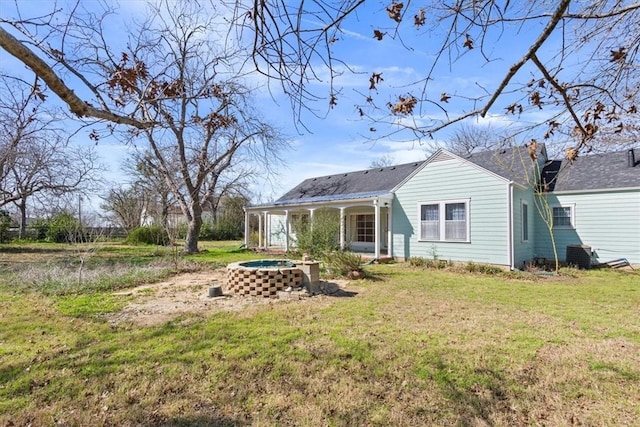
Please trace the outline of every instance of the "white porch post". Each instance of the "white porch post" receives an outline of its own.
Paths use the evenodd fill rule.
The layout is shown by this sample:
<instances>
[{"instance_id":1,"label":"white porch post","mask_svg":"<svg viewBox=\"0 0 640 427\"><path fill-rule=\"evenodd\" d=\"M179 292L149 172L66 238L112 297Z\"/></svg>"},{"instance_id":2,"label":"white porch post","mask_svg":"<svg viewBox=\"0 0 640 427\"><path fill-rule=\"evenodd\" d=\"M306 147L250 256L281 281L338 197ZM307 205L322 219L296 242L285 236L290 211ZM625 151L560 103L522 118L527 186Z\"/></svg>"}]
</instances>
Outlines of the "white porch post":
<instances>
[{"instance_id":1,"label":"white porch post","mask_svg":"<svg viewBox=\"0 0 640 427\"><path fill-rule=\"evenodd\" d=\"M313 230L314 214L315 208L310 208L309 211L310 215L309 220L310 231L314 231Z\"/></svg>"},{"instance_id":2,"label":"white porch post","mask_svg":"<svg viewBox=\"0 0 640 427\"><path fill-rule=\"evenodd\" d=\"M289 210L285 210L285 239L284 246L285 252L289 252L289 233L290 223Z\"/></svg>"},{"instance_id":3,"label":"white porch post","mask_svg":"<svg viewBox=\"0 0 640 427\"><path fill-rule=\"evenodd\" d=\"M259 212L258 217L259 222L258 227L258 248L260 249L262 248L263 238L263 216Z\"/></svg>"},{"instance_id":4,"label":"white porch post","mask_svg":"<svg viewBox=\"0 0 640 427\"><path fill-rule=\"evenodd\" d=\"M392 218L392 201L390 201L387 206L387 256L393 259L393 234L392 223L393 225Z\"/></svg>"},{"instance_id":5,"label":"white porch post","mask_svg":"<svg viewBox=\"0 0 640 427\"><path fill-rule=\"evenodd\" d=\"M265 248L268 248L270 244L270 231L269 218L268 211L263 211L264 215L264 225L265 233L264 231L265 237Z\"/></svg>"},{"instance_id":6,"label":"white porch post","mask_svg":"<svg viewBox=\"0 0 640 427\"><path fill-rule=\"evenodd\" d=\"M339 236L340 242L340 247L343 251L345 248L345 209L344 207L340 207L340 238Z\"/></svg>"},{"instance_id":7,"label":"white porch post","mask_svg":"<svg viewBox=\"0 0 640 427\"><path fill-rule=\"evenodd\" d=\"M380 256L380 248L381 244L380 240L380 209L379 200L373 200L374 208L374 214L375 212L374 219L374 258L379 260Z\"/></svg>"},{"instance_id":8,"label":"white porch post","mask_svg":"<svg viewBox=\"0 0 640 427\"><path fill-rule=\"evenodd\" d=\"M250 220L250 214L246 209L245 211L245 215L244 234L244 242L245 248L248 248L249 244L249 236L250 230L249 226Z\"/></svg>"}]
</instances>

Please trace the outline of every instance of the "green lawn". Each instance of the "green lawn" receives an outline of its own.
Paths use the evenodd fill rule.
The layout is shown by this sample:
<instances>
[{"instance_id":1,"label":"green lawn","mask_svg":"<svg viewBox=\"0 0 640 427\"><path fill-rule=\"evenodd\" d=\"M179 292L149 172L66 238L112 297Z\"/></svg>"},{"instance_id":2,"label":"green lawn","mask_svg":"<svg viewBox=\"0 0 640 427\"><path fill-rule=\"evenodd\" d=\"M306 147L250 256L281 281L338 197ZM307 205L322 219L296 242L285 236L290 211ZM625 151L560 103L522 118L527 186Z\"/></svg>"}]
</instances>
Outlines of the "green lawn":
<instances>
[{"instance_id":1,"label":"green lawn","mask_svg":"<svg viewBox=\"0 0 640 427\"><path fill-rule=\"evenodd\" d=\"M238 241L206 246L206 251L185 261L160 248L108 245L87 257L87 271L107 266L114 277L117 266L146 272L137 279L89 279L73 287L24 273L40 263L48 268L65 264L71 273L77 271L80 252L46 245L25 248L36 259L21 257L20 247L0 244L0 425L116 425L120 426L301 425L312 426L409 425L511 426L516 425L640 425L640 273L628 271L570 271L558 277L538 278L526 275L485 275L442 270L413 269L404 263L366 267L372 278L346 285L356 295L259 305L243 311L184 316L152 328L128 324L110 325L101 314L120 310L127 300L113 296L113 290L130 287L145 280L144 275L163 277L177 270L216 267L233 261L261 256L240 250ZM99 287L92 280L104 280Z\"/></svg>"}]
</instances>

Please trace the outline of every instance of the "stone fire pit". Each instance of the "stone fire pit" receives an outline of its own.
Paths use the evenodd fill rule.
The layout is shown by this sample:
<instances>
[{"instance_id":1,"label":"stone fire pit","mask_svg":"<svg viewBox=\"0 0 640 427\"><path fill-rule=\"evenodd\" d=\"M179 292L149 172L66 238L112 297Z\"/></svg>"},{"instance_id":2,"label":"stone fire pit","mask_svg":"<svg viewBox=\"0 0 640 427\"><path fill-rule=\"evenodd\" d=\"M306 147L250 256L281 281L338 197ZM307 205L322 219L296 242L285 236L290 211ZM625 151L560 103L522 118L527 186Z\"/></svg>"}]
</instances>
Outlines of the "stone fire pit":
<instances>
[{"instance_id":1,"label":"stone fire pit","mask_svg":"<svg viewBox=\"0 0 640 427\"><path fill-rule=\"evenodd\" d=\"M305 286L309 293L314 293L317 289L319 278L319 264L315 262L295 262L290 260L272 259L261 260L232 263L227 266L227 291L241 295L269 297L276 297L279 291L283 291L289 288L293 289Z\"/></svg>"}]
</instances>

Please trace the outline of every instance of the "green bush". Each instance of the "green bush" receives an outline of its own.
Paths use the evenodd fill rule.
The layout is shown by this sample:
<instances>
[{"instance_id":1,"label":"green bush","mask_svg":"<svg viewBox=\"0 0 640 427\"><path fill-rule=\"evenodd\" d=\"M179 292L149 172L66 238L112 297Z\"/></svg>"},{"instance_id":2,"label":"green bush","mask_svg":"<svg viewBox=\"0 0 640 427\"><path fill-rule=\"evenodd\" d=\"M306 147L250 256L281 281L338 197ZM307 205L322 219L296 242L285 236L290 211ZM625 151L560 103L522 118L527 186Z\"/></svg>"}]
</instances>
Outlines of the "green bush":
<instances>
[{"instance_id":1,"label":"green bush","mask_svg":"<svg viewBox=\"0 0 640 427\"><path fill-rule=\"evenodd\" d=\"M81 225L75 217L69 211L63 211L56 214L52 217L48 219L39 219L32 222L29 228L35 230L36 240L60 243L70 243L83 241L84 235Z\"/></svg>"},{"instance_id":2,"label":"green bush","mask_svg":"<svg viewBox=\"0 0 640 427\"><path fill-rule=\"evenodd\" d=\"M333 275L350 278L361 278L365 277L366 273L363 267L363 263L361 255L348 251L338 251L328 254L324 257L327 270Z\"/></svg>"},{"instance_id":3,"label":"green bush","mask_svg":"<svg viewBox=\"0 0 640 427\"><path fill-rule=\"evenodd\" d=\"M419 257L410 257L408 261L410 266L415 267L421 268L438 269L443 269L449 267L453 264L451 261L442 260L438 259L427 259Z\"/></svg>"},{"instance_id":4,"label":"green bush","mask_svg":"<svg viewBox=\"0 0 640 427\"><path fill-rule=\"evenodd\" d=\"M493 275L501 274L505 271L499 267L487 264L480 264L472 262L468 262L465 266L465 270L469 272Z\"/></svg>"},{"instance_id":5,"label":"green bush","mask_svg":"<svg viewBox=\"0 0 640 427\"><path fill-rule=\"evenodd\" d=\"M410 257L408 260L410 266L413 267L426 267L427 263L427 260L421 257Z\"/></svg>"},{"instance_id":6,"label":"green bush","mask_svg":"<svg viewBox=\"0 0 640 427\"><path fill-rule=\"evenodd\" d=\"M339 243L339 239L340 223L337 211L329 209L321 209L315 212L313 220L313 226L303 221L292 225L296 231L296 248L298 252L307 254L313 258L322 259L336 251L340 250Z\"/></svg>"},{"instance_id":7,"label":"green bush","mask_svg":"<svg viewBox=\"0 0 640 427\"><path fill-rule=\"evenodd\" d=\"M130 232L126 240L126 243L135 245L138 244L146 244L166 246L170 243L170 238L166 230L159 226L147 226L136 228Z\"/></svg>"},{"instance_id":8,"label":"green bush","mask_svg":"<svg viewBox=\"0 0 640 427\"><path fill-rule=\"evenodd\" d=\"M5 238L5 234L6 232L9 228L11 224L11 218L8 212L4 210L0 210L0 242L4 242Z\"/></svg>"}]
</instances>

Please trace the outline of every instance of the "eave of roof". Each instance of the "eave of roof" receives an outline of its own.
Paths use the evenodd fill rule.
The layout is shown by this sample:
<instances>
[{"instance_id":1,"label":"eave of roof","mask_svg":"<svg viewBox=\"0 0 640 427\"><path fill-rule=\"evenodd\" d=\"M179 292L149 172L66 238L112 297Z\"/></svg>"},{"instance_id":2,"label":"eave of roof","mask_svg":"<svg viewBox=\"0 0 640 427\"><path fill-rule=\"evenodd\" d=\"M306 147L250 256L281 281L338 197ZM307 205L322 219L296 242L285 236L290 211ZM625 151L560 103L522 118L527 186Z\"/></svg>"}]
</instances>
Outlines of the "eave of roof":
<instances>
[{"instance_id":1,"label":"eave of roof","mask_svg":"<svg viewBox=\"0 0 640 427\"><path fill-rule=\"evenodd\" d=\"M252 210L271 209L275 208L282 209L293 207L302 206L325 205L329 204L338 205L342 202L348 203L363 202L373 202L373 201L381 198L386 199L393 197L393 194L386 191L380 191L382 192L356 193L331 197L331 196L302 199L297 199L285 201L277 201L272 203L268 203L255 205L250 205L246 206L246 210Z\"/></svg>"}]
</instances>

